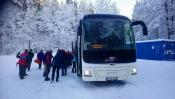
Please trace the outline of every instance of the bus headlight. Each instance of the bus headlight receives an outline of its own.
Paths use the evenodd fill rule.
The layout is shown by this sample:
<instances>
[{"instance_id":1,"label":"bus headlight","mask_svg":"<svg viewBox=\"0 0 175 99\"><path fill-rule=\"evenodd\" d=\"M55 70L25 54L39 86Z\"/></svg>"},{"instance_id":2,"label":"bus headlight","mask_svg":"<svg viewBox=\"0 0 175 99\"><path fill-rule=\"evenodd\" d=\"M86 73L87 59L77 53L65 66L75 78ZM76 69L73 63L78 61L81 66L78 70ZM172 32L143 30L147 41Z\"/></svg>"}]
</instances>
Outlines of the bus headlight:
<instances>
[{"instance_id":1,"label":"bus headlight","mask_svg":"<svg viewBox=\"0 0 175 99\"><path fill-rule=\"evenodd\" d=\"M84 76L87 77L92 77L92 74L90 70L84 70Z\"/></svg>"},{"instance_id":2,"label":"bus headlight","mask_svg":"<svg viewBox=\"0 0 175 99\"><path fill-rule=\"evenodd\" d=\"M132 75L136 75L137 74L137 70L138 69L134 68L132 70Z\"/></svg>"}]
</instances>

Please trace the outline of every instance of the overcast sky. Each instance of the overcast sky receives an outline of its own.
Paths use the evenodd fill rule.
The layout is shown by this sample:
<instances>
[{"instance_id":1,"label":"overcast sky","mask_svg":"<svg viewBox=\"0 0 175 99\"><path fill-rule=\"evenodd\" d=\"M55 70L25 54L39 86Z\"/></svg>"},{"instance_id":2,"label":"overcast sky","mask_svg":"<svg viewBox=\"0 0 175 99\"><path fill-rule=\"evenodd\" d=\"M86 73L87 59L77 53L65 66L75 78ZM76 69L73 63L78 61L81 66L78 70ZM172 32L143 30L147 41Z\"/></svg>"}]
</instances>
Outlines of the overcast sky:
<instances>
[{"instance_id":1,"label":"overcast sky","mask_svg":"<svg viewBox=\"0 0 175 99\"><path fill-rule=\"evenodd\" d=\"M115 0L117 4L117 6L119 10L121 15L124 15L130 17L128 18L132 18L133 9L136 2L136 0Z\"/></svg>"}]
</instances>

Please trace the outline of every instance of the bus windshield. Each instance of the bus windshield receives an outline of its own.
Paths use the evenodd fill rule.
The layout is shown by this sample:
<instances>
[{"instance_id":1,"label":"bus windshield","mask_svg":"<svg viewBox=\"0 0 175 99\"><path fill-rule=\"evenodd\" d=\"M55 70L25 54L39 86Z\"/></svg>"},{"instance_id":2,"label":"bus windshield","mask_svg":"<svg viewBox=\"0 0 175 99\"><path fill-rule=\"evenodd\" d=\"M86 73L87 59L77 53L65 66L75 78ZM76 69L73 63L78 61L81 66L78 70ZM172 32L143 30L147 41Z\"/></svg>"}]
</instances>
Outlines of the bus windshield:
<instances>
[{"instance_id":1,"label":"bus windshield","mask_svg":"<svg viewBox=\"0 0 175 99\"><path fill-rule=\"evenodd\" d=\"M110 62L116 63L135 62L136 60L135 42L134 37L133 30L130 24L131 23L130 20L108 19L87 19L83 21L83 30L84 32L82 36L83 43L82 48L83 46L83 58L85 62L90 63L112 63ZM111 60L112 58L112 62Z\"/></svg>"},{"instance_id":2,"label":"bus windshield","mask_svg":"<svg viewBox=\"0 0 175 99\"><path fill-rule=\"evenodd\" d=\"M84 50L119 50L123 50L134 49L135 47L134 39L132 29L130 26L130 22L129 20L125 20L109 19L87 19L89 20L85 20L83 25L84 27L85 32L84 37Z\"/></svg>"}]
</instances>

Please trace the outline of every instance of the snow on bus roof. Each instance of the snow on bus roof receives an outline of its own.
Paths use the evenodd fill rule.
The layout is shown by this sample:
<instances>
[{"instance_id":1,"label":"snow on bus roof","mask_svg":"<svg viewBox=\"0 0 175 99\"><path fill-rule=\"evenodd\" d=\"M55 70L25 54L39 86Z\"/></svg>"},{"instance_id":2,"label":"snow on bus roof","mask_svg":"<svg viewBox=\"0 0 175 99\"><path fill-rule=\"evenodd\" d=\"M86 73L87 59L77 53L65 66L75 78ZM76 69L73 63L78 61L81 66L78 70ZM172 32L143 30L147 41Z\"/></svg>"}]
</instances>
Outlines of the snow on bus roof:
<instances>
[{"instance_id":1,"label":"snow on bus roof","mask_svg":"<svg viewBox=\"0 0 175 99\"><path fill-rule=\"evenodd\" d=\"M88 14L84 16L83 19L98 19L96 18L100 19L104 19L108 18L113 19L119 19L130 20L128 17L121 15L107 14Z\"/></svg>"},{"instance_id":2,"label":"snow on bus roof","mask_svg":"<svg viewBox=\"0 0 175 99\"><path fill-rule=\"evenodd\" d=\"M175 42L175 40L165 39L156 39L154 40L148 40L140 41L136 41L136 43L140 43L153 42L157 42L164 41L168 41Z\"/></svg>"}]
</instances>

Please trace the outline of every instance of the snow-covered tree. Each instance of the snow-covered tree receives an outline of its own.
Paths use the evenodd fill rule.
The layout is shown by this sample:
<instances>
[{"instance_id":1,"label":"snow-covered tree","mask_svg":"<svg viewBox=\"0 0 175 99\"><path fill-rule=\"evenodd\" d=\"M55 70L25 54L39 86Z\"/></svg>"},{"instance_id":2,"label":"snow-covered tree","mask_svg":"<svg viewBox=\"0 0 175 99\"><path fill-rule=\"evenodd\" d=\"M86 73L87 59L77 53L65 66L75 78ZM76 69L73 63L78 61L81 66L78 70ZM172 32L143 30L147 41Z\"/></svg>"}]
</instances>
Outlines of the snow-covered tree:
<instances>
[{"instance_id":1,"label":"snow-covered tree","mask_svg":"<svg viewBox=\"0 0 175 99\"><path fill-rule=\"evenodd\" d=\"M96 0L95 5L95 13L99 13L102 14L100 13L105 14L118 14L119 12L116 6L116 3L114 1L110 0Z\"/></svg>"},{"instance_id":2,"label":"snow-covered tree","mask_svg":"<svg viewBox=\"0 0 175 99\"><path fill-rule=\"evenodd\" d=\"M175 13L175 6L173 6L175 2L172 0L141 0L136 3L136 4L133 15L133 20L142 20L146 23L148 28L148 32L149 32L147 37L144 37L141 33L141 29L136 28L136 38L137 40L152 39L175 39L175 27L174 23Z\"/></svg>"},{"instance_id":3,"label":"snow-covered tree","mask_svg":"<svg viewBox=\"0 0 175 99\"><path fill-rule=\"evenodd\" d=\"M81 18L86 14L93 14L95 10L94 4L91 2L87 0L81 0L79 3L78 13L79 17L80 18Z\"/></svg>"},{"instance_id":4,"label":"snow-covered tree","mask_svg":"<svg viewBox=\"0 0 175 99\"><path fill-rule=\"evenodd\" d=\"M29 44L29 39L31 42L31 48L34 48L46 50L52 48L58 48L56 47L63 48L69 50L71 49L71 41L74 41L76 37L76 30L79 23L79 20L86 14L90 14L94 13L98 11L98 13L104 13L99 11L96 6L99 6L101 2L99 2L95 4L93 3L89 0L83 0L79 1L75 0L67 0L67 2L63 2L63 0L11 0L11 3L5 8L4 9L0 16L0 50L0 54L9 54L28 48ZM104 6L107 5L108 9L104 10L108 13L112 14L116 14L117 9L115 3L113 2L104 2Z\"/></svg>"}]
</instances>

